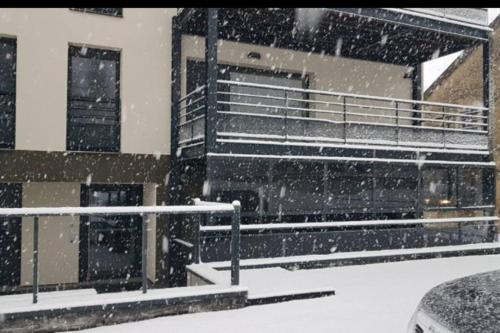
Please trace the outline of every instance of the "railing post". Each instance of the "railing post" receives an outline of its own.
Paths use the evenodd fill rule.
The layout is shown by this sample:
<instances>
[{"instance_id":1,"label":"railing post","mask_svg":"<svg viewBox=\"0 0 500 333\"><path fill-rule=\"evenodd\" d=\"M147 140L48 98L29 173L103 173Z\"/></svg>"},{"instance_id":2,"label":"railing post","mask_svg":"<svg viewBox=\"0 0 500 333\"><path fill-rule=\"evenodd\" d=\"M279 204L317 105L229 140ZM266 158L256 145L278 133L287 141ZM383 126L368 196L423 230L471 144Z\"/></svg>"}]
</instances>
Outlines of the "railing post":
<instances>
[{"instance_id":1,"label":"railing post","mask_svg":"<svg viewBox=\"0 0 500 333\"><path fill-rule=\"evenodd\" d=\"M443 136L442 134L443 140L443 147L446 147L446 133L445 112L445 106L442 106L442 130Z\"/></svg>"},{"instance_id":2,"label":"railing post","mask_svg":"<svg viewBox=\"0 0 500 333\"><path fill-rule=\"evenodd\" d=\"M343 99L343 120L344 138L344 142L347 143L347 114L346 116L347 109L346 100L346 96L344 96Z\"/></svg>"},{"instance_id":3,"label":"railing post","mask_svg":"<svg viewBox=\"0 0 500 333\"><path fill-rule=\"evenodd\" d=\"M36 304L38 302L39 276L38 258L39 254L39 217L34 215L33 236L33 287L33 304Z\"/></svg>"},{"instance_id":4,"label":"railing post","mask_svg":"<svg viewBox=\"0 0 500 333\"><path fill-rule=\"evenodd\" d=\"M285 141L289 140L288 139L287 130L287 123L288 111L289 105L288 96L288 92L285 91L285 106L284 123L284 133Z\"/></svg>"},{"instance_id":5,"label":"railing post","mask_svg":"<svg viewBox=\"0 0 500 333\"><path fill-rule=\"evenodd\" d=\"M400 127L399 110L399 103L397 102L395 102L396 121L397 131L397 139L396 137L397 144L399 147L400 135Z\"/></svg>"},{"instance_id":6,"label":"railing post","mask_svg":"<svg viewBox=\"0 0 500 333\"><path fill-rule=\"evenodd\" d=\"M193 253L193 261L195 264L199 264L201 260L200 258L201 256L200 235L201 218L201 214L199 215L195 215L194 218L194 228L195 232L194 232Z\"/></svg>"},{"instance_id":7,"label":"railing post","mask_svg":"<svg viewBox=\"0 0 500 333\"><path fill-rule=\"evenodd\" d=\"M149 219L149 215L143 217L142 222L142 259L141 257L142 263L142 293L146 294L147 290L147 232Z\"/></svg>"},{"instance_id":8,"label":"railing post","mask_svg":"<svg viewBox=\"0 0 500 333\"><path fill-rule=\"evenodd\" d=\"M231 285L239 285L240 256L240 234L241 212L241 206L240 202L236 200L232 202L234 209L232 220L231 235Z\"/></svg>"}]
</instances>

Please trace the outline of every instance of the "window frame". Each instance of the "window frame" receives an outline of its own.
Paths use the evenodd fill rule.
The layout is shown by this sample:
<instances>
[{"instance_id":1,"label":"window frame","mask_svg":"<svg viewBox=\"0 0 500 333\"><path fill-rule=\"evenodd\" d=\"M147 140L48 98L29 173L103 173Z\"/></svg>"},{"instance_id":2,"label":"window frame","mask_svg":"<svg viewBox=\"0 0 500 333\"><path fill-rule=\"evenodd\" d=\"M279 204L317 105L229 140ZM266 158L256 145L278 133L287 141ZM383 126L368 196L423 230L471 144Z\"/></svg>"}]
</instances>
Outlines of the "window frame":
<instances>
[{"instance_id":1,"label":"window frame","mask_svg":"<svg viewBox=\"0 0 500 333\"><path fill-rule=\"evenodd\" d=\"M115 14L105 11L100 11L106 8L101 7L97 7L95 8L69 8L70 10L78 12L94 14L99 15L101 15L113 17L123 18L123 8L113 8L117 10Z\"/></svg>"},{"instance_id":2,"label":"window frame","mask_svg":"<svg viewBox=\"0 0 500 333\"><path fill-rule=\"evenodd\" d=\"M11 150L15 149L16 141L16 115L17 107L16 103L17 91L17 38L11 37L0 36L0 43L5 43L12 44L13 48L14 75L14 86L13 93L4 94L0 94L1 95L8 95L12 100L13 109L12 112L12 119L13 135L10 142L6 144L0 144L0 150Z\"/></svg>"},{"instance_id":3,"label":"window frame","mask_svg":"<svg viewBox=\"0 0 500 333\"><path fill-rule=\"evenodd\" d=\"M98 152L119 153L121 150L121 70L121 51L104 48L88 47L85 55L80 54L80 50L85 46L70 44L68 48L68 65L67 88L66 133L66 150L73 152ZM116 70L115 89L117 93L116 100L116 115L117 121L115 125L116 127L116 146L111 147L96 147L94 146L84 149L71 146L72 141L70 133L71 123L71 104L73 100L71 93L72 85L72 58L75 56L79 56L84 58L104 60L114 60L116 63Z\"/></svg>"}]
</instances>

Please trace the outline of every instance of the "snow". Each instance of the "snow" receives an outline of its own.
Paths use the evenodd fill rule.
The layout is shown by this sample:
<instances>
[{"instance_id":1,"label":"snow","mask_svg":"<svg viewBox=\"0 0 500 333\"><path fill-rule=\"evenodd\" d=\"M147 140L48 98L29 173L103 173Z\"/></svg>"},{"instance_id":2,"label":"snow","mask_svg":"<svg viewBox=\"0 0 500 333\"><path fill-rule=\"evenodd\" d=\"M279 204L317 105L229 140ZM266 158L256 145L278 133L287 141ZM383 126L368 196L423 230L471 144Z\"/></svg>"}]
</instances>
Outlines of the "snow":
<instances>
[{"instance_id":1,"label":"snow","mask_svg":"<svg viewBox=\"0 0 500 333\"><path fill-rule=\"evenodd\" d=\"M70 308L73 307L101 305L105 306L119 303L123 303L152 300L205 295L210 295L239 292L244 292L248 289L243 286L228 286L207 285L200 286L158 289L148 289L147 293L143 294L141 290L123 292L107 293L98 294L92 289L87 289L70 291L42 292L38 294L38 303L32 305L32 294L19 294L0 296L0 314L5 313L13 313L42 310Z\"/></svg>"},{"instance_id":2,"label":"snow","mask_svg":"<svg viewBox=\"0 0 500 333\"><path fill-rule=\"evenodd\" d=\"M245 259L240 261L240 268L248 267L288 264L292 264L306 262L316 262L338 260L381 257L386 256L400 256L416 254L431 254L461 251L496 249L500 248L500 243L494 242L492 243L485 243L458 245L440 246L417 248L399 249L377 250L363 251L341 252L328 254L293 256L266 258ZM230 268L230 261L210 263L213 268Z\"/></svg>"},{"instance_id":3,"label":"snow","mask_svg":"<svg viewBox=\"0 0 500 333\"><path fill-rule=\"evenodd\" d=\"M418 165L424 164L431 165L462 165L485 166L496 166L495 162L482 162L460 161L438 160L426 160L400 159L378 158L373 158L333 156L325 156L315 155L317 156L309 155L278 155L268 154L264 155L258 154L220 153L206 153L207 156L241 158L271 159L288 160L306 160L310 161L315 160L341 161L362 162L398 163L414 163Z\"/></svg>"},{"instance_id":4,"label":"snow","mask_svg":"<svg viewBox=\"0 0 500 333\"><path fill-rule=\"evenodd\" d=\"M152 333L175 332L189 333L193 332L235 332L241 333L254 332L316 332L362 333L371 332L397 333L406 332L407 325L420 299L429 289L442 282L472 274L498 269L500 265L500 255L488 255L440 259L420 260L359 266L347 266L324 269L289 271L277 268L268 269L244 270L240 273L242 284L248 286L250 291L260 293L264 295L274 293L279 290L298 290L325 287L332 287L337 292L335 296L250 307L236 310L182 315L86 330L87 333L144 332Z\"/></svg>"}]
</instances>

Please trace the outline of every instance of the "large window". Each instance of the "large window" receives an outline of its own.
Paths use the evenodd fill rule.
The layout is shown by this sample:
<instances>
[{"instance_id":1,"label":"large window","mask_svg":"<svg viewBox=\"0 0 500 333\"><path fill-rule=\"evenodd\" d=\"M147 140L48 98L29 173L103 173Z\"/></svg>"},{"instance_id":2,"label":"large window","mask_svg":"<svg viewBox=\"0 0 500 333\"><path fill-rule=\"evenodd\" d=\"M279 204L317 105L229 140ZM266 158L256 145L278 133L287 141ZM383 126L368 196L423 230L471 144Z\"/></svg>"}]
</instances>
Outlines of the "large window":
<instances>
[{"instance_id":1,"label":"large window","mask_svg":"<svg viewBox=\"0 0 500 333\"><path fill-rule=\"evenodd\" d=\"M135 215L111 215L107 216L86 216L81 217L80 239L80 277L82 281L93 281L107 279L125 279L139 277L141 270L141 227L142 217ZM142 205L143 201L142 185L95 185L87 186L83 185L81 195L82 206L129 206Z\"/></svg>"},{"instance_id":2,"label":"large window","mask_svg":"<svg viewBox=\"0 0 500 333\"><path fill-rule=\"evenodd\" d=\"M16 40L8 38L0 38L0 148L9 149L13 149L15 145L15 104L16 82Z\"/></svg>"},{"instance_id":3,"label":"large window","mask_svg":"<svg viewBox=\"0 0 500 333\"><path fill-rule=\"evenodd\" d=\"M68 122L67 149L74 151L107 151L114 152L119 151L120 143L120 97L119 93L120 67L120 53L116 51L93 49L82 47L69 47L69 56L68 109Z\"/></svg>"}]
</instances>

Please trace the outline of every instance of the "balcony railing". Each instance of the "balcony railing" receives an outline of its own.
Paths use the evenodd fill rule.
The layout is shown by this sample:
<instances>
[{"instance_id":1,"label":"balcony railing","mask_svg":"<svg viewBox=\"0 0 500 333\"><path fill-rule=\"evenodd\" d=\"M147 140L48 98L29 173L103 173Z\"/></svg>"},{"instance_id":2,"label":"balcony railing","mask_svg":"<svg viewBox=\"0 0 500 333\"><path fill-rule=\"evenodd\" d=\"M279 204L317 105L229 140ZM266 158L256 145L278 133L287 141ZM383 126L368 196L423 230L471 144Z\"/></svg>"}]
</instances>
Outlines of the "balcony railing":
<instances>
[{"instance_id":1,"label":"balcony railing","mask_svg":"<svg viewBox=\"0 0 500 333\"><path fill-rule=\"evenodd\" d=\"M222 80L218 80L217 113L217 142L240 140L271 143L296 143L316 145L335 144L359 144L452 149L488 149L488 109L481 106L469 106L394 98L390 98L270 85ZM205 89L201 86L180 100L180 147L187 147L203 143L205 122Z\"/></svg>"}]
</instances>

